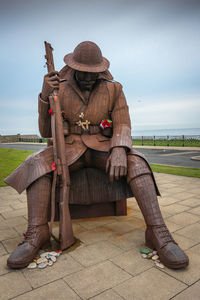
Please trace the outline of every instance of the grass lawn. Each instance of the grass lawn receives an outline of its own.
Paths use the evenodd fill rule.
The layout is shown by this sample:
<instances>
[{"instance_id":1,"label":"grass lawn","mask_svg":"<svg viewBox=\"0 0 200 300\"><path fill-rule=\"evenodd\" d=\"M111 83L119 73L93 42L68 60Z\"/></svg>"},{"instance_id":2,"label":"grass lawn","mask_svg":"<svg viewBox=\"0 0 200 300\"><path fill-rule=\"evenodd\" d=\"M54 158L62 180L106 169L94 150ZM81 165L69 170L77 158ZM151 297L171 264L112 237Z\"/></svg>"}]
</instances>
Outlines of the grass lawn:
<instances>
[{"instance_id":1,"label":"grass lawn","mask_svg":"<svg viewBox=\"0 0 200 300\"><path fill-rule=\"evenodd\" d=\"M155 142L152 138L152 140L148 139L142 141L141 139L133 139L133 145L142 146L142 145L147 146L167 146L180 147L184 146L185 147L200 147L200 140L191 139L186 140L185 139L183 143L183 140L169 140L165 139L161 140L155 140Z\"/></svg>"},{"instance_id":2,"label":"grass lawn","mask_svg":"<svg viewBox=\"0 0 200 300\"><path fill-rule=\"evenodd\" d=\"M3 181L7 176L23 162L27 157L29 155L35 151L22 150L10 149L4 148L0 148L0 186L6 186L6 185Z\"/></svg>"},{"instance_id":3,"label":"grass lawn","mask_svg":"<svg viewBox=\"0 0 200 300\"><path fill-rule=\"evenodd\" d=\"M153 172L161 173L165 173L175 175L191 177L195 177L200 178L200 168L195 168L181 167L171 166L155 164L151 164L151 165Z\"/></svg>"},{"instance_id":4,"label":"grass lawn","mask_svg":"<svg viewBox=\"0 0 200 300\"><path fill-rule=\"evenodd\" d=\"M29 155L35 151L21 150L2 148L0 148L0 186L6 186L6 185L3 181L13 170L19 166L19 164L23 162L27 157ZM151 164L151 166L154 172L171 174L176 175L182 176L195 177L200 178L200 168L196 168L176 167L163 165Z\"/></svg>"}]
</instances>

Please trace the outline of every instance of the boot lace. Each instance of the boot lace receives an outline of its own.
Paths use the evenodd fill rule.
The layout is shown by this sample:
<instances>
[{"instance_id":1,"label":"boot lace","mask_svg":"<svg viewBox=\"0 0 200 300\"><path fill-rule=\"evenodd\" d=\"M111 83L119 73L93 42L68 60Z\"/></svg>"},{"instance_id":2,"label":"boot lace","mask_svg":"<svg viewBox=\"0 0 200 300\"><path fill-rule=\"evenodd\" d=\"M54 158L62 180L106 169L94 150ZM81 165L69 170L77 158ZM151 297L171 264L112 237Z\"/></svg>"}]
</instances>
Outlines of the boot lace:
<instances>
[{"instance_id":1,"label":"boot lace","mask_svg":"<svg viewBox=\"0 0 200 300\"><path fill-rule=\"evenodd\" d=\"M36 226L28 226L27 230L24 234L23 232L22 240L18 245L18 246L24 244L24 243L29 241L31 238L31 237L35 231Z\"/></svg>"},{"instance_id":2,"label":"boot lace","mask_svg":"<svg viewBox=\"0 0 200 300\"><path fill-rule=\"evenodd\" d=\"M175 242L167 227L165 225L157 228L157 229L160 237L163 241L166 245L169 242L174 242L175 244Z\"/></svg>"}]
</instances>

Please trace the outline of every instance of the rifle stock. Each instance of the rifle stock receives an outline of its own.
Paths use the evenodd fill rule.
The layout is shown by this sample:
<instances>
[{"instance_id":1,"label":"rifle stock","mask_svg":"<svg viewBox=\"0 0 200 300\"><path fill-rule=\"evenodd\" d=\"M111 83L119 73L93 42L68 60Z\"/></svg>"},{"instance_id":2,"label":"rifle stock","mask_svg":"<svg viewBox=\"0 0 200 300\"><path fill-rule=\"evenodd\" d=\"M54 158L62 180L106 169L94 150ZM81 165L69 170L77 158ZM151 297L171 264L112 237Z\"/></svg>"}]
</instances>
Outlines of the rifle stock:
<instances>
[{"instance_id":1,"label":"rifle stock","mask_svg":"<svg viewBox=\"0 0 200 300\"><path fill-rule=\"evenodd\" d=\"M56 180L59 179L60 186L59 201L59 210L60 216L59 231L59 235L60 245L62 250L69 247L74 243L74 239L72 227L71 218L69 210L69 200L70 178L68 166L66 161L65 150L65 143L63 131L63 123L60 105L58 94L58 90L55 89L49 97L50 107L53 112L51 116L51 124L53 143L54 161L56 165L56 170L54 170L54 177L52 187L51 210L52 212L50 228L50 231L53 237L52 231L52 227L54 219L55 211L55 188ZM45 45L46 53L45 57L47 61L48 73L55 71L54 64L53 56L51 44L45 41Z\"/></svg>"}]
</instances>

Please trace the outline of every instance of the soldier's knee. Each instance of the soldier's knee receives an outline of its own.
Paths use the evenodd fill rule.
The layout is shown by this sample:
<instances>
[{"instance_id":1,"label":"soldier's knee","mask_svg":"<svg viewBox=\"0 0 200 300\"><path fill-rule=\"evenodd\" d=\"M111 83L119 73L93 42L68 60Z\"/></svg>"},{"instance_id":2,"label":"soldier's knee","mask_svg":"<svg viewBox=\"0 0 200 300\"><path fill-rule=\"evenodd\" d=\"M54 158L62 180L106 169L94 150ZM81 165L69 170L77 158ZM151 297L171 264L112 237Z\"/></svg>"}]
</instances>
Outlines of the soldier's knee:
<instances>
[{"instance_id":1,"label":"soldier's knee","mask_svg":"<svg viewBox=\"0 0 200 300\"><path fill-rule=\"evenodd\" d=\"M128 167L127 178L127 182L130 183L133 179L142 175L149 174L151 175L151 170L147 162L142 157L135 155L129 155L128 158Z\"/></svg>"}]
</instances>

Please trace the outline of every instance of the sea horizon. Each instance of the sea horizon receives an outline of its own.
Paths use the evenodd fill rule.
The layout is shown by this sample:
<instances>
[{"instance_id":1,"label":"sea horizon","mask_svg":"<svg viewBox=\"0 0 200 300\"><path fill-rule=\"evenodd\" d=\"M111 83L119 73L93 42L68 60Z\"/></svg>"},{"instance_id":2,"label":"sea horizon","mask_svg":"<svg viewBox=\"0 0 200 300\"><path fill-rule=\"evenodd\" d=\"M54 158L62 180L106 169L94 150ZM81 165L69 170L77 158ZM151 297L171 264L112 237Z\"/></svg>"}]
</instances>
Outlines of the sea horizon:
<instances>
[{"instance_id":1,"label":"sea horizon","mask_svg":"<svg viewBox=\"0 0 200 300\"><path fill-rule=\"evenodd\" d=\"M183 136L181 135L190 136L199 136L200 139L200 128L185 128L161 129L156 129L138 130L134 130L134 128L132 128L131 133L132 136Z\"/></svg>"}]
</instances>

